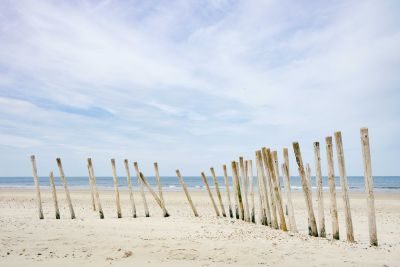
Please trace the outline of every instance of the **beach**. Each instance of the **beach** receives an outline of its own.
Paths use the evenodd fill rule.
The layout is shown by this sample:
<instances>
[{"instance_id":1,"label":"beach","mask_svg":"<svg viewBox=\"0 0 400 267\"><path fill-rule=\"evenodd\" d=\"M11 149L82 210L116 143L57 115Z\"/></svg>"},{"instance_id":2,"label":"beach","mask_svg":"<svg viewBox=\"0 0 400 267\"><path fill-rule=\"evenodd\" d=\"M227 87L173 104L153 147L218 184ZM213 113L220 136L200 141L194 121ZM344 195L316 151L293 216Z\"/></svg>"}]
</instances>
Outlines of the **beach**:
<instances>
[{"instance_id":1,"label":"beach","mask_svg":"<svg viewBox=\"0 0 400 267\"><path fill-rule=\"evenodd\" d=\"M162 211L148 191L146 195L151 217L144 217L144 207L138 191L134 192L138 218L132 218L129 194L125 189L120 191L122 218L118 220L113 192L109 190L99 191L105 218L100 221L98 212L92 210L90 190L70 190L76 216L75 220L70 220L70 215L63 190L58 190L58 195L61 219L56 221L51 192L47 189L41 189L44 215L45 219L39 221L34 190L27 189L0 188L0 225L1 229L0 266L133 266L321 266L400 266L400 193L379 192L375 194L376 215L379 247L369 246L367 207L364 193L351 192L350 199L356 243L346 243L346 233L344 221L343 204L340 192L337 196L339 215L340 241L331 241L331 223L329 211L329 193L324 193L327 238L316 238L308 236L306 207L302 192L292 193L296 221L299 233L285 232L260 225L258 221L258 196L255 195L256 224L230 218L216 217L207 192L200 190L191 190L190 194L200 216L195 218L182 191L170 191L164 192L166 207L171 216L166 218L162 217ZM313 197L314 213L318 217L315 191ZM225 209L228 215L227 196L223 194Z\"/></svg>"}]
</instances>

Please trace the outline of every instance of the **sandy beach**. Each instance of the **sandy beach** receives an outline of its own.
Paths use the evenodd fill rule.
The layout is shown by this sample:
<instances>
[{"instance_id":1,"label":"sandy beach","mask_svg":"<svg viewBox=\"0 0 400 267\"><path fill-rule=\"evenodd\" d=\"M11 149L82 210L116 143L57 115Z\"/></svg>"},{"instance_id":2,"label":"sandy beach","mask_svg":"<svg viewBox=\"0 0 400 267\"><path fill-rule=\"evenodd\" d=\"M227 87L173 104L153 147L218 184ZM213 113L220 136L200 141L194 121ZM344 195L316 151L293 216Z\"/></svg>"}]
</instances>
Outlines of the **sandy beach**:
<instances>
[{"instance_id":1,"label":"sandy beach","mask_svg":"<svg viewBox=\"0 0 400 267\"><path fill-rule=\"evenodd\" d=\"M144 210L139 194L135 191L135 199L139 217L132 219L128 191L120 191L123 219L117 219L113 191L100 191L105 216L105 220L100 220L97 213L91 209L90 191L71 190L71 195L77 219L71 221L63 190L58 190L61 220L56 220L50 190L41 190L45 220L38 220L34 191L25 189L0 189L0 225L1 229L0 266L109 266L261 266L400 266L400 193L376 193L376 205L379 247L369 247L366 201L363 193L351 193L351 203L356 243L346 243L343 215L342 200L338 194L339 217L341 241L331 241L331 221L328 207L329 195L325 192L325 213L328 238L310 238L307 233L307 220L304 199L301 193L294 193L295 212L299 233L284 232L260 225L228 218L216 217L206 192L202 191L191 191L192 199L201 217L195 218L182 192L164 192L166 206L171 216L167 218L162 218L162 212L150 194L146 194L151 217L144 217ZM317 205L314 194L314 210ZM223 196L227 210L226 196Z\"/></svg>"}]
</instances>

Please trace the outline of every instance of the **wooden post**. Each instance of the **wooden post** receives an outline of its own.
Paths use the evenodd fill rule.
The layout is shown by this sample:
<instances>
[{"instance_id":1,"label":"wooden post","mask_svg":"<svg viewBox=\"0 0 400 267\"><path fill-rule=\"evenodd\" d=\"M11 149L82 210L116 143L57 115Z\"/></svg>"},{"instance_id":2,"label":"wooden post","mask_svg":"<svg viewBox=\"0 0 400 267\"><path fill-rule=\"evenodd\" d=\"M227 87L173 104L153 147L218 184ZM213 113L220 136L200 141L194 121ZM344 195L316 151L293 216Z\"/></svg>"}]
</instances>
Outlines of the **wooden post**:
<instances>
[{"instance_id":1,"label":"wooden post","mask_svg":"<svg viewBox=\"0 0 400 267\"><path fill-rule=\"evenodd\" d=\"M198 217L198 214L196 209L194 205L187 189L185 185L182 177L179 171L180 170L176 170L176 173L179 180L187 198L190 205L195 216L196 217Z\"/></svg>"},{"instance_id":2,"label":"wooden post","mask_svg":"<svg viewBox=\"0 0 400 267\"><path fill-rule=\"evenodd\" d=\"M243 198L241 199L245 201L244 202L244 220L248 222L250 221L249 213L248 196L247 197L248 189L246 183L246 172L244 164L244 160L243 157L239 157L239 162L241 174L241 182L242 192L242 196L244 195L244 200Z\"/></svg>"},{"instance_id":3,"label":"wooden post","mask_svg":"<svg viewBox=\"0 0 400 267\"><path fill-rule=\"evenodd\" d=\"M71 219L75 219L75 215L71 200L70 195L68 188L67 182L65 177L62 165L61 160L62 159L58 158L56 159L60 174L61 179L64 187L68 204L71 215Z\"/></svg>"},{"instance_id":4,"label":"wooden post","mask_svg":"<svg viewBox=\"0 0 400 267\"><path fill-rule=\"evenodd\" d=\"M112 171L113 175L114 189L116 200L117 214L117 218L122 218L122 214L120 204L120 200L118 186L118 177L116 171L115 163L115 159L111 159Z\"/></svg>"},{"instance_id":5,"label":"wooden post","mask_svg":"<svg viewBox=\"0 0 400 267\"><path fill-rule=\"evenodd\" d=\"M49 174L50 180L50 185L52 192L52 196L54 204L55 209L55 213L56 219L60 219L60 214L58 205L58 201L57 198L55 185L54 180L53 172L50 172L50 176Z\"/></svg>"},{"instance_id":6,"label":"wooden post","mask_svg":"<svg viewBox=\"0 0 400 267\"><path fill-rule=\"evenodd\" d=\"M274 189L271 176L269 172L267 160L267 148L263 147L261 151L262 151L262 156L263 164L264 166L268 184L267 188L269 196L269 198L271 202L271 210L272 218L271 227L277 229L279 228L278 223L276 207L276 201L274 193L273 194Z\"/></svg>"},{"instance_id":7,"label":"wooden post","mask_svg":"<svg viewBox=\"0 0 400 267\"><path fill-rule=\"evenodd\" d=\"M257 171L258 189L259 193L260 209L261 209L260 214L261 220L260 220L262 225L267 225L271 226L271 216L269 203L267 191L266 186L266 182L262 160L261 150L257 150L259 151L256 151L256 167Z\"/></svg>"},{"instance_id":8,"label":"wooden post","mask_svg":"<svg viewBox=\"0 0 400 267\"><path fill-rule=\"evenodd\" d=\"M94 192L96 197L96 204L99 211L99 215L100 219L104 219L104 215L101 204L98 189L97 191L96 178L94 172L94 170L91 158L88 158L87 160L88 164L89 174L89 178L90 178L93 185Z\"/></svg>"},{"instance_id":9,"label":"wooden post","mask_svg":"<svg viewBox=\"0 0 400 267\"><path fill-rule=\"evenodd\" d=\"M130 196L131 205L132 213L132 217L135 218L137 217L136 211L136 207L134 198L132 186L132 182L129 168L129 164L128 159L125 159L124 162L124 164L127 176L127 183Z\"/></svg>"},{"instance_id":10,"label":"wooden post","mask_svg":"<svg viewBox=\"0 0 400 267\"><path fill-rule=\"evenodd\" d=\"M320 151L320 147L319 142L315 142L313 143L314 149L315 173L316 174L317 194L318 203L319 231L319 235L324 238L326 237L325 218L324 211L324 207L323 188L322 175L321 164Z\"/></svg>"},{"instance_id":11,"label":"wooden post","mask_svg":"<svg viewBox=\"0 0 400 267\"><path fill-rule=\"evenodd\" d=\"M216 175L213 167L210 168L210 169L213 179L217 194L217 198L218 197L221 209L221 214L222 212L223 217L226 217L226 215L222 199Z\"/></svg>"},{"instance_id":12,"label":"wooden post","mask_svg":"<svg viewBox=\"0 0 400 267\"><path fill-rule=\"evenodd\" d=\"M136 162L134 162L134 167L137 178L138 183L140 187L142 199L143 201L145 211L145 215L146 217L150 217L147 203L145 195L144 190L143 184L140 177L140 172L138 167L138 163Z\"/></svg>"},{"instance_id":13,"label":"wooden post","mask_svg":"<svg viewBox=\"0 0 400 267\"><path fill-rule=\"evenodd\" d=\"M312 197L312 193L311 176L311 169L309 164L307 163L306 162L305 175L306 173L306 178L310 192L310 193ZM308 219L308 223L309 235L311 235L311 229L310 222Z\"/></svg>"},{"instance_id":14,"label":"wooden post","mask_svg":"<svg viewBox=\"0 0 400 267\"><path fill-rule=\"evenodd\" d=\"M201 172L201 176L206 187L206 189L208 193L211 200L212 204L217 216L220 216L220 214L214 200L210 189L208 184L207 179L204 173L205 172Z\"/></svg>"},{"instance_id":15,"label":"wooden post","mask_svg":"<svg viewBox=\"0 0 400 267\"><path fill-rule=\"evenodd\" d=\"M165 207L165 202L163 196L161 183L159 173L158 166L157 162L154 162L155 175L158 188L159 193L159 197L162 205L163 215L164 217L168 217L169 215Z\"/></svg>"},{"instance_id":16,"label":"wooden post","mask_svg":"<svg viewBox=\"0 0 400 267\"><path fill-rule=\"evenodd\" d=\"M339 229L338 216L337 207L336 196L335 181L333 152L332 137L325 137L326 145L327 164L328 170L328 183L330 191L330 203L331 205L330 210L332 225L332 235L333 239L339 240Z\"/></svg>"},{"instance_id":17,"label":"wooden post","mask_svg":"<svg viewBox=\"0 0 400 267\"><path fill-rule=\"evenodd\" d=\"M365 188L367 195L368 219L369 225L369 229L370 243L373 247L378 245L377 232L375 212L374 198L373 187L373 182L372 171L370 150L369 139L368 128L361 128L360 131L361 142L363 157Z\"/></svg>"},{"instance_id":18,"label":"wooden post","mask_svg":"<svg viewBox=\"0 0 400 267\"><path fill-rule=\"evenodd\" d=\"M249 178L250 185L250 189L251 207L251 222L255 223L255 210L254 193L254 184L253 179L254 179L253 175L253 171L252 160L248 160L247 163L249 174L250 180Z\"/></svg>"},{"instance_id":19,"label":"wooden post","mask_svg":"<svg viewBox=\"0 0 400 267\"><path fill-rule=\"evenodd\" d=\"M341 132L335 132L334 135L335 139L337 156L339 169L341 187L342 189L342 196L344 204L345 212L346 231L347 235L347 241L354 242L354 238L352 218L351 213L349 197L348 192L349 191L348 187L344 156L342 138Z\"/></svg>"},{"instance_id":20,"label":"wooden post","mask_svg":"<svg viewBox=\"0 0 400 267\"><path fill-rule=\"evenodd\" d=\"M301 180L304 196L306 203L309 221L310 221L310 225L311 235L317 237L318 237L318 232L315 218L313 208L312 200L312 196L309 188L308 185L302 159L300 148L298 143L294 141L293 145L294 153L295 155L299 173Z\"/></svg>"},{"instance_id":21,"label":"wooden post","mask_svg":"<svg viewBox=\"0 0 400 267\"><path fill-rule=\"evenodd\" d=\"M231 164L232 172L232 177L233 193L235 201L235 218L238 219L240 218L239 205L238 197L237 186L236 181L234 177L233 161Z\"/></svg>"},{"instance_id":22,"label":"wooden post","mask_svg":"<svg viewBox=\"0 0 400 267\"><path fill-rule=\"evenodd\" d=\"M140 178L149 191L152 195L156 201L157 203L164 212L165 209L165 213L163 213L164 218L165 217L169 217L169 216L168 212L167 212L165 207L160 199L151 187L144 175L140 171Z\"/></svg>"},{"instance_id":23,"label":"wooden post","mask_svg":"<svg viewBox=\"0 0 400 267\"><path fill-rule=\"evenodd\" d=\"M39 219L44 219L43 211L42 206L40 190L39 185L39 180L37 174L37 170L35 157L33 154L31 157L32 168L33 178L35 186L35 190L36 194L38 211Z\"/></svg>"},{"instance_id":24,"label":"wooden post","mask_svg":"<svg viewBox=\"0 0 400 267\"><path fill-rule=\"evenodd\" d=\"M278 190L280 198L280 200L282 207L284 207L283 202L283 198L282 196L280 179L279 168L278 155L277 151L271 151L271 154L274 165L274 169L277 181Z\"/></svg>"},{"instance_id":25,"label":"wooden post","mask_svg":"<svg viewBox=\"0 0 400 267\"><path fill-rule=\"evenodd\" d=\"M285 148L283 150L284 164L282 164L282 171L284 180L285 190L287 195L288 209L290 228L291 232L298 232L295 219L293 204L291 194L290 178L289 165L289 159L288 150L289 149Z\"/></svg>"},{"instance_id":26,"label":"wooden post","mask_svg":"<svg viewBox=\"0 0 400 267\"><path fill-rule=\"evenodd\" d=\"M240 186L238 170L238 165L236 161L232 161L231 166L232 164L232 172L233 178L235 181L235 188L238 202L239 212L239 218L242 220L244 220L244 208L242 200L242 196Z\"/></svg>"},{"instance_id":27,"label":"wooden post","mask_svg":"<svg viewBox=\"0 0 400 267\"><path fill-rule=\"evenodd\" d=\"M89 166L87 166L88 170L88 177L89 185L91 190L91 194L92 206L93 211L96 211L96 207L95 202L94 192L92 180L90 177L90 171Z\"/></svg>"},{"instance_id":28,"label":"wooden post","mask_svg":"<svg viewBox=\"0 0 400 267\"><path fill-rule=\"evenodd\" d=\"M230 218L232 218L234 217L233 214L231 202L230 196L229 181L228 179L227 168L225 164L223 166L224 178L227 195L228 201L229 212Z\"/></svg>"}]
</instances>

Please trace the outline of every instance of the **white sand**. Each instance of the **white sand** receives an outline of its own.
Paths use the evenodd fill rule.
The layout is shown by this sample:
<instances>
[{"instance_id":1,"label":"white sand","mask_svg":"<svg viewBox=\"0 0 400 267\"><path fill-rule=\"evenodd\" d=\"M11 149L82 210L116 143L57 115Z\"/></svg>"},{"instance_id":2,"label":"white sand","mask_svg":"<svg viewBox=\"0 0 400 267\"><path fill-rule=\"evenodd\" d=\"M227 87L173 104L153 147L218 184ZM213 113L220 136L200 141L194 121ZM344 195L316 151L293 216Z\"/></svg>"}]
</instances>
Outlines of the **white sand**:
<instances>
[{"instance_id":1,"label":"white sand","mask_svg":"<svg viewBox=\"0 0 400 267\"><path fill-rule=\"evenodd\" d=\"M183 192L164 192L164 198L171 217L163 219L161 211L150 194L147 194L151 218L145 218L140 195L135 191L135 198L139 217L135 219L131 218L129 196L126 191L120 192L121 196L123 219L117 219L113 191L102 191L100 195L105 214L105 220L98 219L98 213L91 210L91 202L90 192L71 190L71 194L77 219L71 221L63 190L59 189L58 194L62 220L56 220L50 192L42 189L42 196L45 220L38 220L34 190L0 189L0 266L103 266L107 265L126 266L302 266L400 266L400 194L390 193L376 194L376 204L379 247L369 247L366 201L363 194L351 194L351 203L356 243L351 244L346 242L343 215L342 200L339 194L337 199L339 207L339 217L341 241L330 241L331 227L329 208L329 196L325 192L325 213L328 238L312 238L307 235L307 219L304 200L301 193L294 194L296 218L299 230L298 234L286 233L263 226L232 219L216 217L206 192L191 192L194 203L200 215L199 219L194 217ZM314 194L314 209L317 213L317 205ZM226 203L226 196L222 196Z\"/></svg>"}]
</instances>

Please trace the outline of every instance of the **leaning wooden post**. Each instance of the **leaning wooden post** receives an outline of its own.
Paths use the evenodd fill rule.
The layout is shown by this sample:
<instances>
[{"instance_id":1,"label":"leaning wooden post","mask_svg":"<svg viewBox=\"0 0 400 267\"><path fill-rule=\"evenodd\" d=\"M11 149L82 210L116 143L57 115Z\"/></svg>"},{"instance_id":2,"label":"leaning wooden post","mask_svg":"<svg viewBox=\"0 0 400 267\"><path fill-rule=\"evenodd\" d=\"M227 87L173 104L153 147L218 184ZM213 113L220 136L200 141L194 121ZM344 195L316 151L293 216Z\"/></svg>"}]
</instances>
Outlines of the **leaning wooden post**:
<instances>
[{"instance_id":1,"label":"leaning wooden post","mask_svg":"<svg viewBox=\"0 0 400 267\"><path fill-rule=\"evenodd\" d=\"M136 211L136 207L134 198L132 186L132 182L129 168L129 164L128 159L125 159L124 162L124 164L127 176L127 180L128 188L130 196L131 205L132 213L132 217L135 218L137 217Z\"/></svg>"},{"instance_id":2,"label":"leaning wooden post","mask_svg":"<svg viewBox=\"0 0 400 267\"><path fill-rule=\"evenodd\" d=\"M99 211L99 215L100 219L104 219L104 215L101 204L99 194L96 183L96 178L94 172L94 170L91 158L88 158L87 161L88 162L89 176L93 185L94 192L96 197L96 204Z\"/></svg>"},{"instance_id":3,"label":"leaning wooden post","mask_svg":"<svg viewBox=\"0 0 400 267\"><path fill-rule=\"evenodd\" d=\"M222 199L221 194L219 188L219 186L215 172L213 167L210 168L210 169L213 179L217 194L217 198L218 197L221 209L221 214L222 212L223 217L226 217L226 215Z\"/></svg>"},{"instance_id":4,"label":"leaning wooden post","mask_svg":"<svg viewBox=\"0 0 400 267\"><path fill-rule=\"evenodd\" d=\"M60 174L61 179L64 186L65 191L67 200L71 215L71 219L75 219L75 215L71 200L70 195L68 188L67 182L65 177L62 165L61 160L62 159L58 158L56 159Z\"/></svg>"},{"instance_id":5,"label":"leaning wooden post","mask_svg":"<svg viewBox=\"0 0 400 267\"><path fill-rule=\"evenodd\" d=\"M301 180L304 196L306 203L308 215L310 223L311 233L312 236L318 237L318 232L315 218L313 209L312 198L310 190L307 183L306 176L303 164L300 148L298 143L294 141L293 145L294 153L295 155L299 173Z\"/></svg>"},{"instance_id":6,"label":"leaning wooden post","mask_svg":"<svg viewBox=\"0 0 400 267\"><path fill-rule=\"evenodd\" d=\"M344 155L343 148L342 137L341 132L335 132L334 134L336 146L337 155L339 170L341 187L342 189L342 196L344 204L345 212L346 229L347 237L347 241L354 242L354 238L352 218L351 213L348 189L347 177L346 172Z\"/></svg>"},{"instance_id":7,"label":"leaning wooden post","mask_svg":"<svg viewBox=\"0 0 400 267\"><path fill-rule=\"evenodd\" d=\"M180 170L176 170L176 173L178 178L180 182L184 192L187 198L190 205L195 216L196 217L198 217L198 214L196 209L193 203L189 193L185 185L182 177L179 171Z\"/></svg>"},{"instance_id":8,"label":"leaning wooden post","mask_svg":"<svg viewBox=\"0 0 400 267\"><path fill-rule=\"evenodd\" d=\"M267 177L268 186L267 187L268 192L270 201L271 201L271 212L272 216L271 227L277 229L279 228L278 223L276 207L276 201L274 193L274 188L272 183L272 179L270 174L269 171L267 159L267 148L263 146L262 151L262 159L265 170L265 173Z\"/></svg>"},{"instance_id":9,"label":"leaning wooden post","mask_svg":"<svg viewBox=\"0 0 400 267\"><path fill-rule=\"evenodd\" d=\"M50 176L49 174L50 180L50 185L52 192L52 196L54 204L55 209L55 213L56 219L60 219L60 214L58 205L58 201L57 198L55 185L54 180L53 172L50 172Z\"/></svg>"},{"instance_id":10,"label":"leaning wooden post","mask_svg":"<svg viewBox=\"0 0 400 267\"><path fill-rule=\"evenodd\" d=\"M249 178L250 188L251 208L251 214L250 219L251 217L251 222L255 223L255 210L254 193L254 184L253 179L254 179L253 175L253 171L252 160L248 160L247 163L249 175L250 179Z\"/></svg>"},{"instance_id":11,"label":"leaning wooden post","mask_svg":"<svg viewBox=\"0 0 400 267\"><path fill-rule=\"evenodd\" d=\"M291 194L290 178L289 165L289 159L288 150L289 149L285 148L283 150L284 164L282 164L282 171L284 180L285 190L287 195L288 209L290 226L290 230L293 232L298 232L295 219L293 204Z\"/></svg>"},{"instance_id":12,"label":"leaning wooden post","mask_svg":"<svg viewBox=\"0 0 400 267\"><path fill-rule=\"evenodd\" d=\"M146 217L150 217L147 203L144 190L143 184L140 177L140 172L138 167L138 163L136 162L134 162L134 167L137 178L138 184L139 184L142 198L145 210L145 215Z\"/></svg>"},{"instance_id":13,"label":"leaning wooden post","mask_svg":"<svg viewBox=\"0 0 400 267\"><path fill-rule=\"evenodd\" d=\"M264 171L262 164L262 158L261 151L259 150L257 151L256 152L256 167L257 171L258 189L259 193L260 209L260 215L261 219L260 221L262 225L267 225L271 226L271 216L269 204L268 196L266 188L266 181Z\"/></svg>"},{"instance_id":14,"label":"leaning wooden post","mask_svg":"<svg viewBox=\"0 0 400 267\"><path fill-rule=\"evenodd\" d=\"M323 188L322 175L321 167L320 148L319 142L314 142L313 145L314 149L314 153L315 171L316 177L317 191L319 222L319 233L320 237L326 237L325 219L324 210Z\"/></svg>"},{"instance_id":15,"label":"leaning wooden post","mask_svg":"<svg viewBox=\"0 0 400 267\"><path fill-rule=\"evenodd\" d=\"M167 212L165 207L160 199L151 187L144 175L140 171L140 178L149 191L152 195L157 203L164 212L165 209L165 213L163 213L164 218L165 217L169 217L169 216L168 212Z\"/></svg>"},{"instance_id":16,"label":"leaning wooden post","mask_svg":"<svg viewBox=\"0 0 400 267\"><path fill-rule=\"evenodd\" d=\"M236 161L232 161L231 163L232 167L232 174L233 178L235 181L235 188L238 202L239 218L242 220L244 220L244 206L243 206L241 190L240 186L238 170L238 165Z\"/></svg>"},{"instance_id":17,"label":"leaning wooden post","mask_svg":"<svg viewBox=\"0 0 400 267\"><path fill-rule=\"evenodd\" d=\"M39 180L37 174L37 170L35 156L33 155L31 156L32 170L35 187L36 196L37 200L37 205L38 209L39 219L44 219L43 211L42 206L40 190L39 185Z\"/></svg>"},{"instance_id":18,"label":"leaning wooden post","mask_svg":"<svg viewBox=\"0 0 400 267\"><path fill-rule=\"evenodd\" d=\"M225 186L227 194L228 202L229 212L230 218L232 218L234 217L233 214L231 202L230 195L229 182L228 178L227 169L226 165L224 163L223 168L224 176Z\"/></svg>"},{"instance_id":19,"label":"leaning wooden post","mask_svg":"<svg viewBox=\"0 0 400 267\"><path fill-rule=\"evenodd\" d=\"M330 193L330 203L331 205L330 210L332 225L332 235L333 239L339 240L339 229L338 216L337 207L336 196L335 181L333 152L332 137L331 138L330 136L325 138L326 146L327 163L328 171L328 182Z\"/></svg>"},{"instance_id":20,"label":"leaning wooden post","mask_svg":"<svg viewBox=\"0 0 400 267\"><path fill-rule=\"evenodd\" d=\"M163 215L164 217L168 217L169 215L165 207L165 202L163 196L161 183L159 173L158 166L157 162L154 162L155 175L158 188L160 200L162 205Z\"/></svg>"},{"instance_id":21,"label":"leaning wooden post","mask_svg":"<svg viewBox=\"0 0 400 267\"><path fill-rule=\"evenodd\" d=\"M363 159L365 187L367 195L368 219L369 225L369 229L370 243L373 247L378 245L377 232L374 201L373 184L372 171L370 150L368 128L361 128L360 131L361 143L362 147Z\"/></svg>"},{"instance_id":22,"label":"leaning wooden post","mask_svg":"<svg viewBox=\"0 0 400 267\"><path fill-rule=\"evenodd\" d=\"M88 170L88 177L89 185L91 190L91 194L92 206L93 211L96 211L95 198L94 194L94 190L92 180L90 176L90 171L89 166L87 166Z\"/></svg>"},{"instance_id":23,"label":"leaning wooden post","mask_svg":"<svg viewBox=\"0 0 400 267\"><path fill-rule=\"evenodd\" d=\"M208 193L211 200L212 204L217 216L221 216L220 215L219 211L216 205L210 189L208 184L207 179L204 173L205 172L201 172L201 176L206 187L206 189Z\"/></svg>"},{"instance_id":24,"label":"leaning wooden post","mask_svg":"<svg viewBox=\"0 0 400 267\"><path fill-rule=\"evenodd\" d=\"M116 171L115 163L115 159L111 159L112 171L113 175L114 189L116 200L117 214L117 218L122 218L121 206L120 205L120 200L118 186L118 177Z\"/></svg>"},{"instance_id":25,"label":"leaning wooden post","mask_svg":"<svg viewBox=\"0 0 400 267\"><path fill-rule=\"evenodd\" d=\"M243 157L239 157L239 161L241 176L241 181L242 193L242 197L244 194L244 199L241 200L244 200L244 220L248 222L249 221L250 221L249 213L248 196L247 197L248 189L246 183L246 176L247 176L244 164L244 160Z\"/></svg>"}]
</instances>

